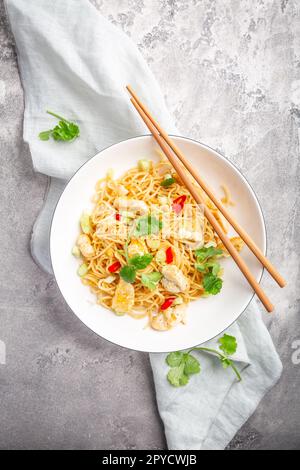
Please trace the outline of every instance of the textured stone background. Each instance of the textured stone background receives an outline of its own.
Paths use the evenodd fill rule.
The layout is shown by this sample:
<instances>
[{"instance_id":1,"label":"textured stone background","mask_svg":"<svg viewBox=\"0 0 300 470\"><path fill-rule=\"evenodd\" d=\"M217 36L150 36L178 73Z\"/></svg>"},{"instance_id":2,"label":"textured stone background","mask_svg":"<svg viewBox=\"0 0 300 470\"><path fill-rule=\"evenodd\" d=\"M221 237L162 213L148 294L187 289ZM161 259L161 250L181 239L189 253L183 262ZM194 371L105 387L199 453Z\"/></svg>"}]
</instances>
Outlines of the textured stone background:
<instances>
[{"instance_id":1,"label":"textured stone background","mask_svg":"<svg viewBox=\"0 0 300 470\"><path fill-rule=\"evenodd\" d=\"M284 372L280 382L261 403L254 415L230 444L231 449L300 449L300 366L292 363L292 342L300 338L299 297L299 135L300 113L300 33L299 0L91 0L103 15L132 37L160 82L170 109L182 134L198 139L220 150L239 166L252 184L263 206L269 237L269 256L290 282L283 292L265 275L263 283L277 306L276 315L265 318L284 364ZM152 449L165 448L163 429L157 413L148 355L122 349L100 340L70 314L52 278L40 271L31 259L28 248L31 228L41 206L47 181L45 177L33 173L29 152L22 142L23 97L18 72L14 47L0 0L0 133L1 177L0 194L1 206L0 269L1 302L0 338L7 344L7 365L0 365L0 448L39 448L120 449L141 448Z\"/></svg>"}]
</instances>

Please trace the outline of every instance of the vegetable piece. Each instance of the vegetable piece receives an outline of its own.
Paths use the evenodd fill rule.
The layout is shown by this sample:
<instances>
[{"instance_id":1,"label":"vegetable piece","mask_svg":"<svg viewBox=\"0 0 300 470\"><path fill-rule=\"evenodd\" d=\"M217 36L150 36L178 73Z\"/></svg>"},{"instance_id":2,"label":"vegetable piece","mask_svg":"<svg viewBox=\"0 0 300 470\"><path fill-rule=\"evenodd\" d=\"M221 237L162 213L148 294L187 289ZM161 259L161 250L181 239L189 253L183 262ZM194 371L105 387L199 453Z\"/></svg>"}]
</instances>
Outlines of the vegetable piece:
<instances>
[{"instance_id":1,"label":"vegetable piece","mask_svg":"<svg viewBox=\"0 0 300 470\"><path fill-rule=\"evenodd\" d=\"M83 212L81 216L80 221L81 228L84 234L89 234L91 230L90 221L90 216L87 212Z\"/></svg>"},{"instance_id":2,"label":"vegetable piece","mask_svg":"<svg viewBox=\"0 0 300 470\"><path fill-rule=\"evenodd\" d=\"M141 171L149 171L151 168L151 164L152 162L150 160L142 159L138 161L138 169Z\"/></svg>"},{"instance_id":3,"label":"vegetable piece","mask_svg":"<svg viewBox=\"0 0 300 470\"><path fill-rule=\"evenodd\" d=\"M135 270L134 266L130 266L126 265L125 267L124 265L120 271L120 275L122 279L126 282L131 284L135 282L136 276L136 268Z\"/></svg>"},{"instance_id":4,"label":"vegetable piece","mask_svg":"<svg viewBox=\"0 0 300 470\"><path fill-rule=\"evenodd\" d=\"M162 277L162 274L158 272L152 272L148 274L143 273L141 277L141 281L143 285L151 290L155 290L159 282Z\"/></svg>"},{"instance_id":5,"label":"vegetable piece","mask_svg":"<svg viewBox=\"0 0 300 470\"><path fill-rule=\"evenodd\" d=\"M168 247L166 250L166 262L167 264L171 264L173 262L174 258L173 252L171 247Z\"/></svg>"},{"instance_id":6,"label":"vegetable piece","mask_svg":"<svg viewBox=\"0 0 300 470\"><path fill-rule=\"evenodd\" d=\"M219 293L222 287L223 281L223 280L212 273L209 272L204 275L203 282L203 286L206 292L210 294L215 295Z\"/></svg>"},{"instance_id":7,"label":"vegetable piece","mask_svg":"<svg viewBox=\"0 0 300 470\"><path fill-rule=\"evenodd\" d=\"M149 215L141 217L137 220L135 227L133 231L132 236L137 237L145 236L153 234L157 234L162 228L162 223L160 220L153 216Z\"/></svg>"},{"instance_id":8,"label":"vegetable piece","mask_svg":"<svg viewBox=\"0 0 300 470\"><path fill-rule=\"evenodd\" d=\"M174 297L170 297L166 299L165 300L161 306L160 305L160 310L162 310L163 311L168 309L174 302L176 298Z\"/></svg>"},{"instance_id":9,"label":"vegetable piece","mask_svg":"<svg viewBox=\"0 0 300 470\"><path fill-rule=\"evenodd\" d=\"M186 203L187 196L185 195L181 195L173 201L172 206L173 211L178 215L180 214L184 207L185 201Z\"/></svg>"},{"instance_id":10,"label":"vegetable piece","mask_svg":"<svg viewBox=\"0 0 300 470\"><path fill-rule=\"evenodd\" d=\"M72 249L72 255L77 258L79 258L81 254L81 253L77 245L74 245Z\"/></svg>"},{"instance_id":11,"label":"vegetable piece","mask_svg":"<svg viewBox=\"0 0 300 470\"><path fill-rule=\"evenodd\" d=\"M115 215L115 219L118 221L120 221L122 217L120 213L116 213Z\"/></svg>"},{"instance_id":12,"label":"vegetable piece","mask_svg":"<svg viewBox=\"0 0 300 470\"><path fill-rule=\"evenodd\" d=\"M156 238L149 238L149 236L146 240L146 243L148 247L152 250L157 250L159 248L160 244L160 239Z\"/></svg>"},{"instance_id":13,"label":"vegetable piece","mask_svg":"<svg viewBox=\"0 0 300 470\"><path fill-rule=\"evenodd\" d=\"M165 250L162 250L162 249L158 251L155 256L156 261L160 264L161 264L165 263L166 259L166 255Z\"/></svg>"},{"instance_id":14,"label":"vegetable piece","mask_svg":"<svg viewBox=\"0 0 300 470\"><path fill-rule=\"evenodd\" d=\"M111 273L114 273L118 271L121 267L121 263L118 261L115 262L108 267L108 271Z\"/></svg>"},{"instance_id":15,"label":"vegetable piece","mask_svg":"<svg viewBox=\"0 0 300 470\"><path fill-rule=\"evenodd\" d=\"M132 258L129 261L129 265L132 266L137 270L141 270L146 268L151 262L154 256L148 253L144 255L136 255Z\"/></svg>"},{"instance_id":16,"label":"vegetable piece","mask_svg":"<svg viewBox=\"0 0 300 470\"><path fill-rule=\"evenodd\" d=\"M77 271L77 274L81 277L83 277L86 273L87 275L88 269L88 268L87 264L84 263L80 265Z\"/></svg>"},{"instance_id":17,"label":"vegetable piece","mask_svg":"<svg viewBox=\"0 0 300 470\"><path fill-rule=\"evenodd\" d=\"M164 178L162 182L161 181L161 186L165 187L169 187L170 186L176 182L176 179L169 174L166 174Z\"/></svg>"},{"instance_id":18,"label":"vegetable piece","mask_svg":"<svg viewBox=\"0 0 300 470\"><path fill-rule=\"evenodd\" d=\"M172 386L177 387L183 386L187 384L191 375L201 373L201 368L198 359L193 356L191 352L195 351L208 352L214 354L220 361L224 369L231 367L235 373L240 382L242 379L240 373L234 364L233 360L228 356L232 356L237 351L237 343L235 337L224 334L224 336L217 341L220 343L219 350L212 349L204 347L196 347L185 353L180 351L170 353L166 358L166 363L169 365L170 369L167 375L167 379Z\"/></svg>"},{"instance_id":19,"label":"vegetable piece","mask_svg":"<svg viewBox=\"0 0 300 470\"><path fill-rule=\"evenodd\" d=\"M39 138L44 141L49 140L50 136L57 141L71 141L78 137L80 132L78 125L74 123L69 121L62 117L50 111L46 112L59 120L59 124L52 129L45 131L43 131L39 134Z\"/></svg>"},{"instance_id":20,"label":"vegetable piece","mask_svg":"<svg viewBox=\"0 0 300 470\"><path fill-rule=\"evenodd\" d=\"M117 276L109 275L111 276L108 276L104 279L100 281L107 283L108 284L114 283L113 282L115 281L116 277Z\"/></svg>"}]
</instances>

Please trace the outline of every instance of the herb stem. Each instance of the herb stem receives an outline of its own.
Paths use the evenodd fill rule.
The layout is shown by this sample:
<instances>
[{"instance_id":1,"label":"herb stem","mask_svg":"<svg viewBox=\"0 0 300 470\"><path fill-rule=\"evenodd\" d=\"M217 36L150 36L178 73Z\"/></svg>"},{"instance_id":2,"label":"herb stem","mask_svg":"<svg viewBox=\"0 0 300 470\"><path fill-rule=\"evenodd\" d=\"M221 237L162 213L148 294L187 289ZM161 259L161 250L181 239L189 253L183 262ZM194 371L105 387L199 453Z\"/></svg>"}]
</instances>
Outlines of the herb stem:
<instances>
[{"instance_id":1,"label":"herb stem","mask_svg":"<svg viewBox=\"0 0 300 470\"><path fill-rule=\"evenodd\" d=\"M233 370L235 373L237 377L239 382L243 381L242 380L242 378L238 370L234 364L232 360L230 365Z\"/></svg>"},{"instance_id":2,"label":"herb stem","mask_svg":"<svg viewBox=\"0 0 300 470\"><path fill-rule=\"evenodd\" d=\"M52 111L47 110L46 112L54 117L55 117L60 120L65 121L63 122L69 123L69 121L63 117L57 114L52 112Z\"/></svg>"},{"instance_id":3,"label":"herb stem","mask_svg":"<svg viewBox=\"0 0 300 470\"><path fill-rule=\"evenodd\" d=\"M216 350L210 348L200 347L195 347L188 351L188 354L192 353L191 352L197 350L195 351L209 352L217 356L222 360L223 359L229 359L230 363L230 367L232 368L235 373L237 377L239 382L242 381L241 375L231 359L230 359L225 355L221 353Z\"/></svg>"}]
</instances>

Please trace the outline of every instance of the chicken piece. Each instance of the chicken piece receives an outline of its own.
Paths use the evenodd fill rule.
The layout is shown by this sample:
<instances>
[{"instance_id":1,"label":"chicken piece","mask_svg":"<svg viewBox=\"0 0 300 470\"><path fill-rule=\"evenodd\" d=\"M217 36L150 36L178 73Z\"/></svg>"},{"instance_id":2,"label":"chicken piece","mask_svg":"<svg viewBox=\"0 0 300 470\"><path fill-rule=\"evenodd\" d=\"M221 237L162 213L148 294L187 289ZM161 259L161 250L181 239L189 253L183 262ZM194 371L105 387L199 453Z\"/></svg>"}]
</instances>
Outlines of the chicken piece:
<instances>
[{"instance_id":1,"label":"chicken piece","mask_svg":"<svg viewBox=\"0 0 300 470\"><path fill-rule=\"evenodd\" d=\"M118 314L123 314L128 313L131 311L134 304L134 289L133 285L128 283L121 279L120 279L115 292L112 303L112 309Z\"/></svg>"},{"instance_id":2,"label":"chicken piece","mask_svg":"<svg viewBox=\"0 0 300 470\"><path fill-rule=\"evenodd\" d=\"M77 240L77 245L80 251L85 258L90 258L94 256L95 255L95 251L92 245L91 246L91 241L88 235L84 234L80 234Z\"/></svg>"},{"instance_id":3,"label":"chicken piece","mask_svg":"<svg viewBox=\"0 0 300 470\"><path fill-rule=\"evenodd\" d=\"M148 252L147 251L147 250L144 243L140 240L132 240L128 246L128 254L130 258L137 255L141 255L141 256Z\"/></svg>"},{"instance_id":4,"label":"chicken piece","mask_svg":"<svg viewBox=\"0 0 300 470\"><path fill-rule=\"evenodd\" d=\"M203 234L201 231L190 231L186 229L182 228L178 230L178 239L187 245L192 249L196 249L202 247L204 243Z\"/></svg>"},{"instance_id":5,"label":"chicken piece","mask_svg":"<svg viewBox=\"0 0 300 470\"><path fill-rule=\"evenodd\" d=\"M166 310L165 314L167 322L170 327L172 327L180 323L186 323L186 304L182 303L184 304L176 305L174 308L173 306Z\"/></svg>"},{"instance_id":6,"label":"chicken piece","mask_svg":"<svg viewBox=\"0 0 300 470\"><path fill-rule=\"evenodd\" d=\"M173 265L167 265L162 268L162 272L163 276L162 283L163 287L169 292L174 293L184 292L188 288L189 284L187 279L185 277L182 272L177 266Z\"/></svg>"},{"instance_id":7,"label":"chicken piece","mask_svg":"<svg viewBox=\"0 0 300 470\"><path fill-rule=\"evenodd\" d=\"M165 331L169 329L170 329L166 318L164 314L162 313L160 313L155 316L152 317L150 323L152 328L159 331Z\"/></svg>"},{"instance_id":8,"label":"chicken piece","mask_svg":"<svg viewBox=\"0 0 300 470\"><path fill-rule=\"evenodd\" d=\"M160 331L166 331L180 323L186 323L186 304L177 305L169 308L163 313L159 313L151 318L150 323L153 329Z\"/></svg>"},{"instance_id":9,"label":"chicken piece","mask_svg":"<svg viewBox=\"0 0 300 470\"><path fill-rule=\"evenodd\" d=\"M144 214L148 213L149 209L147 204L143 201L142 201L135 199L117 197L114 202L114 206L119 210L133 211L138 213L140 214Z\"/></svg>"}]
</instances>

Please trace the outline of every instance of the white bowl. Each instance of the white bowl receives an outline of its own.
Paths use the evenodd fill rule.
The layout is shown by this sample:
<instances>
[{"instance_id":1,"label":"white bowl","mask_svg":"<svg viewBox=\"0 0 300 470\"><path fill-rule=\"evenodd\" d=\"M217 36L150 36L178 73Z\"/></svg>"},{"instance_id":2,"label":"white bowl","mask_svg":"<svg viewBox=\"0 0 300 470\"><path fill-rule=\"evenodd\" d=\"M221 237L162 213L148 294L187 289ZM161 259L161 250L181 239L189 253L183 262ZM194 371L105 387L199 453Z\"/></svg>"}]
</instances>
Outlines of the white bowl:
<instances>
[{"instance_id":1,"label":"white bowl","mask_svg":"<svg viewBox=\"0 0 300 470\"><path fill-rule=\"evenodd\" d=\"M136 320L128 316L117 316L112 312L95 303L95 297L90 291L88 287L83 285L77 274L78 261L72 256L71 251L79 232L78 222L83 211L92 207L91 199L97 180L104 176L109 169L113 168L117 177L135 165L138 159L143 158L157 159L155 149L156 145L152 137L148 135L125 140L102 151L85 163L70 180L59 200L53 217L50 242L52 264L57 283L61 292L70 308L85 325L103 338L121 346L136 350L151 352L167 352L189 348L202 343L220 334L236 320L246 308L253 296L252 290L232 259L225 259L222 263L224 270L224 283L220 294L192 302L188 307L187 324L178 326L166 332L160 332L145 327L147 319ZM216 193L221 196L220 184L224 184L229 187L236 206L229 208L231 212L265 253L266 247L266 232L262 212L255 193L239 170L224 157L205 145L187 138L173 136L174 140ZM258 282L262 275L262 267L248 248L244 247L241 253Z\"/></svg>"}]
</instances>

